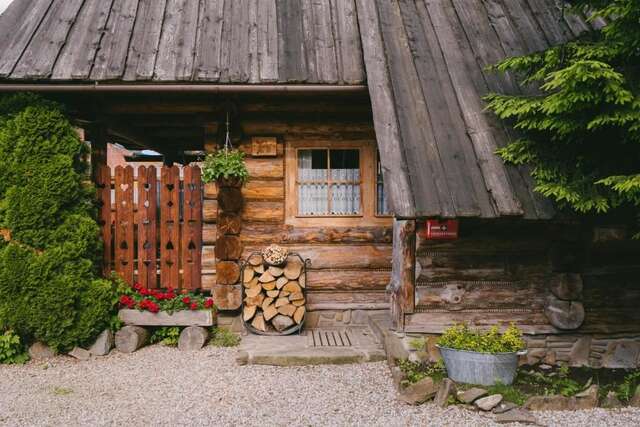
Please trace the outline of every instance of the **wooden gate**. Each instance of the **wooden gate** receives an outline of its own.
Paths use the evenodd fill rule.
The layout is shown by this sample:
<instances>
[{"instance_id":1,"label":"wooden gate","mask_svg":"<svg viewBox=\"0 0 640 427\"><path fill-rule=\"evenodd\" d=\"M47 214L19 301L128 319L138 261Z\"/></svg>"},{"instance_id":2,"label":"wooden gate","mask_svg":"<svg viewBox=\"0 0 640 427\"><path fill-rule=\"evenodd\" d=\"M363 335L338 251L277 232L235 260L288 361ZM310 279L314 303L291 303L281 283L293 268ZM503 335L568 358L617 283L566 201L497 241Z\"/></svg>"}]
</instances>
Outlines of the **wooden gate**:
<instances>
[{"instance_id":1,"label":"wooden gate","mask_svg":"<svg viewBox=\"0 0 640 427\"><path fill-rule=\"evenodd\" d=\"M131 166L116 166L113 175L109 166L102 166L97 174L96 182L100 207L100 224L104 247L103 271L107 275L113 270L129 284L138 282L146 288L175 288L194 289L201 288L202 232L202 208L203 188L200 168L196 166L187 166L181 169L177 166L161 166L159 177L157 168L153 166L139 166L136 176Z\"/></svg>"}]
</instances>

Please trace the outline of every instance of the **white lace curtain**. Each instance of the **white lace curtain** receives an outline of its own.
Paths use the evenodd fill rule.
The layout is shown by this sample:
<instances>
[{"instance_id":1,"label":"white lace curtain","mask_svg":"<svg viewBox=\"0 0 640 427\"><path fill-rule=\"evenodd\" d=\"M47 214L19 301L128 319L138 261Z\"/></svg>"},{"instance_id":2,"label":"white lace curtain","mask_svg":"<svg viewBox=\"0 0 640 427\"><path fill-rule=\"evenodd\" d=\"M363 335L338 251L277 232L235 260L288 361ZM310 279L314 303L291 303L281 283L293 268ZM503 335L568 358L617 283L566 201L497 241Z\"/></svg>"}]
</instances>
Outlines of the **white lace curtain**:
<instances>
[{"instance_id":1,"label":"white lace curtain","mask_svg":"<svg viewBox=\"0 0 640 427\"><path fill-rule=\"evenodd\" d=\"M305 150L298 150L298 210L300 215L352 215L360 213L360 167L353 167L349 168L339 167L334 168L330 166L329 158L342 159L335 162L338 166L343 166L348 163L359 164L359 150L330 150ZM351 161L344 160L344 157Z\"/></svg>"}]
</instances>

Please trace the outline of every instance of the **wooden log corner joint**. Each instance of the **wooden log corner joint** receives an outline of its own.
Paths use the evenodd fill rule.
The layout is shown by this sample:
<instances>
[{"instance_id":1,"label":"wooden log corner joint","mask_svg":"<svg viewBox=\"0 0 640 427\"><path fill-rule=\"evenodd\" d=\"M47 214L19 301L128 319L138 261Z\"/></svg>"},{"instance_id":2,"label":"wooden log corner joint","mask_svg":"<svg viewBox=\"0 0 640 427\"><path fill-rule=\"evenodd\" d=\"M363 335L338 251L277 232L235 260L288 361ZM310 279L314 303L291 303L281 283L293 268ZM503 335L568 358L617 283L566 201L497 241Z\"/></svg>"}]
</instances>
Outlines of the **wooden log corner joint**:
<instances>
[{"instance_id":1,"label":"wooden log corner joint","mask_svg":"<svg viewBox=\"0 0 640 427\"><path fill-rule=\"evenodd\" d=\"M285 255L284 260L276 265L270 264L262 252L252 252L244 263L242 269L243 297L242 317L246 327L251 332L263 335L287 335L300 331L303 325L306 312L306 290L307 284L306 273L308 260L304 260L299 254L292 253Z\"/></svg>"}]
</instances>

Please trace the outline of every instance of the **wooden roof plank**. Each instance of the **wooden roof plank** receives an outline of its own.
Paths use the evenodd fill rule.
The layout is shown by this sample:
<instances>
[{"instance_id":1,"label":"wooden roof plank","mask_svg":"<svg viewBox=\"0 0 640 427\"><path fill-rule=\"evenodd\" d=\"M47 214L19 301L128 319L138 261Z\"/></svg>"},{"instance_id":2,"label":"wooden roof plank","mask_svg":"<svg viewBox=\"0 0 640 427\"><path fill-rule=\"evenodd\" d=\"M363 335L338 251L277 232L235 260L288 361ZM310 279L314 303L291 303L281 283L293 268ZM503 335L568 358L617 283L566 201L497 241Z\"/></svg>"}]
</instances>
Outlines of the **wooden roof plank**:
<instances>
[{"instance_id":1,"label":"wooden roof plank","mask_svg":"<svg viewBox=\"0 0 640 427\"><path fill-rule=\"evenodd\" d=\"M127 81L144 80L151 80L154 75L155 66L165 12L166 0L140 0L140 3L136 21L134 27L129 49L123 80Z\"/></svg>"},{"instance_id":2,"label":"wooden roof plank","mask_svg":"<svg viewBox=\"0 0 640 427\"><path fill-rule=\"evenodd\" d=\"M279 37L279 47L278 52L280 81L285 82L303 82L307 80L306 55L304 43L304 37L302 25L302 6L299 0L277 0L278 31Z\"/></svg>"},{"instance_id":3,"label":"wooden roof plank","mask_svg":"<svg viewBox=\"0 0 640 427\"><path fill-rule=\"evenodd\" d=\"M302 4L303 31L307 65L307 83L318 83L318 72L316 64L317 59L315 35L315 23L313 7L314 0L301 0Z\"/></svg>"},{"instance_id":4,"label":"wooden roof plank","mask_svg":"<svg viewBox=\"0 0 640 427\"><path fill-rule=\"evenodd\" d=\"M55 62L66 40L70 30L75 21L79 11L83 4L83 0L70 0L62 2L54 2L29 43L13 71L12 76L18 78L39 79L49 77L52 72Z\"/></svg>"},{"instance_id":5,"label":"wooden roof plank","mask_svg":"<svg viewBox=\"0 0 640 427\"><path fill-rule=\"evenodd\" d=\"M341 40L337 16L338 14L337 10L338 8L337 3L345 0L329 0L330 7L331 13L331 17L330 26L334 40L334 44L336 48L336 62L337 70L340 81L342 80L343 72L343 64L342 57L339 52L342 48L343 41Z\"/></svg>"},{"instance_id":6,"label":"wooden roof plank","mask_svg":"<svg viewBox=\"0 0 640 427\"><path fill-rule=\"evenodd\" d=\"M88 78L95 58L111 7L112 0L86 0L75 23L71 29L67 40L56 62L51 75L52 79L60 79L64 80L79 79L83 80Z\"/></svg>"},{"instance_id":7,"label":"wooden roof plank","mask_svg":"<svg viewBox=\"0 0 640 427\"><path fill-rule=\"evenodd\" d=\"M426 216L456 217L456 215L448 184L445 178L435 144L419 81L408 44L397 1L377 0L379 11L382 35L390 74L403 144L416 206L416 212Z\"/></svg>"},{"instance_id":8,"label":"wooden roof plank","mask_svg":"<svg viewBox=\"0 0 640 427\"><path fill-rule=\"evenodd\" d=\"M192 75L195 56L195 48L198 20L199 6L200 2L189 0L167 0L165 14L155 67L155 76L162 81L175 81L190 80Z\"/></svg>"},{"instance_id":9,"label":"wooden roof plank","mask_svg":"<svg viewBox=\"0 0 640 427\"><path fill-rule=\"evenodd\" d=\"M231 22L231 42L229 46L230 51L229 72L229 81L237 83L243 83L248 81L250 72L249 65L249 34L250 30L249 13L249 4L248 0L233 0L230 18Z\"/></svg>"},{"instance_id":10,"label":"wooden roof plank","mask_svg":"<svg viewBox=\"0 0 640 427\"><path fill-rule=\"evenodd\" d=\"M533 16L525 0L500 0L503 10L508 14L510 21L518 32L526 47L526 54L544 50L550 45L542 30Z\"/></svg>"},{"instance_id":11,"label":"wooden roof plank","mask_svg":"<svg viewBox=\"0 0 640 427\"><path fill-rule=\"evenodd\" d=\"M495 206L487 190L482 173L477 163L476 155L470 137L467 133L463 115L457 100L456 93L449 75L446 63L434 28L424 2L416 2L418 13L422 21L426 39L430 47L431 56L438 74L438 83L445 99L449 122L446 126L451 134L451 144L457 144L463 155L465 166L456 169L456 173L468 172L471 182L469 190L474 192L480 211L480 217L492 217L496 216Z\"/></svg>"},{"instance_id":12,"label":"wooden roof plank","mask_svg":"<svg viewBox=\"0 0 640 427\"><path fill-rule=\"evenodd\" d=\"M137 12L138 0L114 0L109 18L106 26L106 30L101 40L100 45L90 77L94 80L111 80L121 78L124 72L129 46L130 39Z\"/></svg>"},{"instance_id":13,"label":"wooden roof plank","mask_svg":"<svg viewBox=\"0 0 640 427\"><path fill-rule=\"evenodd\" d=\"M278 28L276 4L276 0L260 0L258 3L258 51L259 65L260 81L270 83L279 81L278 66Z\"/></svg>"},{"instance_id":14,"label":"wooden roof plank","mask_svg":"<svg viewBox=\"0 0 640 427\"><path fill-rule=\"evenodd\" d=\"M338 30L338 38L340 42L339 56L341 57L342 69L342 76L341 80L350 84L355 84L362 83L365 79L361 42L360 41L359 32L356 9L354 0L342 0L337 2L336 13L333 18L337 22Z\"/></svg>"},{"instance_id":15,"label":"wooden roof plank","mask_svg":"<svg viewBox=\"0 0 640 427\"><path fill-rule=\"evenodd\" d=\"M220 74L219 81L223 83L229 83L229 70L232 52L230 46L231 46L232 30L233 25L230 19L227 18L231 16L233 1L235 0L225 0L223 10L221 39L220 46Z\"/></svg>"},{"instance_id":16,"label":"wooden roof plank","mask_svg":"<svg viewBox=\"0 0 640 427\"><path fill-rule=\"evenodd\" d=\"M334 37L331 5L329 1L316 0L312 1L313 21L313 34L314 44L307 47L311 57L315 51L315 63L317 68L318 80L325 83L334 83L338 82L339 78L336 41Z\"/></svg>"},{"instance_id":17,"label":"wooden roof plank","mask_svg":"<svg viewBox=\"0 0 640 427\"><path fill-rule=\"evenodd\" d=\"M424 100L426 111L425 130L427 137L418 142L426 142L426 148L434 165L434 171L437 175L436 185L441 185L444 181L446 190L451 196L456 216L477 216L481 213L468 170L475 167L475 156L469 159L471 163L467 164L465 153L461 149L460 145L468 142L467 138L459 139L460 133L456 133L453 121L449 115L449 110L433 55L425 34L425 30L416 6L416 2L412 0L400 0L399 5L408 41L408 45L417 71L418 85L415 89ZM417 193L415 197L422 197Z\"/></svg>"},{"instance_id":18,"label":"wooden roof plank","mask_svg":"<svg viewBox=\"0 0 640 427\"><path fill-rule=\"evenodd\" d=\"M197 45L194 76L195 80L208 81L219 81L221 70L222 32L224 16L224 0L210 0L202 2L201 10L199 15Z\"/></svg>"},{"instance_id":19,"label":"wooden roof plank","mask_svg":"<svg viewBox=\"0 0 640 427\"><path fill-rule=\"evenodd\" d=\"M565 42L573 37L570 30L561 16L555 0L527 0L533 15L542 29L548 40L551 45L557 45Z\"/></svg>"},{"instance_id":20,"label":"wooden roof plank","mask_svg":"<svg viewBox=\"0 0 640 427\"><path fill-rule=\"evenodd\" d=\"M259 70L258 45L258 19L257 15L258 11L258 0L249 0L249 48L248 52L249 58L249 83L257 83L260 81Z\"/></svg>"},{"instance_id":21,"label":"wooden roof plank","mask_svg":"<svg viewBox=\"0 0 640 427\"><path fill-rule=\"evenodd\" d=\"M520 215L524 213L520 204L515 196L509 180L505 165L495 154L497 144L487 117L488 113L484 112L484 105L479 94L485 92L476 88L479 83L477 75L479 71L469 67L467 61L469 53L463 51L464 46L456 36L452 26L460 26L451 3L436 0L425 0L426 5L434 26L449 72L466 125L467 130L473 143L476 156L488 190L491 194L500 215Z\"/></svg>"},{"instance_id":22,"label":"wooden roof plank","mask_svg":"<svg viewBox=\"0 0 640 427\"><path fill-rule=\"evenodd\" d=\"M5 13L6 17L2 22L8 26L7 31L0 40L2 43L2 53L0 56L0 78L9 77L35 32L38 28L49 10L53 0L35 0L32 2L27 1L10 6ZM9 19L17 19L11 23L9 27Z\"/></svg>"},{"instance_id":23,"label":"wooden roof plank","mask_svg":"<svg viewBox=\"0 0 640 427\"><path fill-rule=\"evenodd\" d=\"M403 155L402 142L400 134L393 93L381 36L379 18L375 3L370 0L356 0L357 14L361 35L364 59L368 80L368 84L373 112L375 129L383 172L383 176L389 199L390 207L395 214L401 217L414 217L416 212L413 198L412 189Z\"/></svg>"}]
</instances>

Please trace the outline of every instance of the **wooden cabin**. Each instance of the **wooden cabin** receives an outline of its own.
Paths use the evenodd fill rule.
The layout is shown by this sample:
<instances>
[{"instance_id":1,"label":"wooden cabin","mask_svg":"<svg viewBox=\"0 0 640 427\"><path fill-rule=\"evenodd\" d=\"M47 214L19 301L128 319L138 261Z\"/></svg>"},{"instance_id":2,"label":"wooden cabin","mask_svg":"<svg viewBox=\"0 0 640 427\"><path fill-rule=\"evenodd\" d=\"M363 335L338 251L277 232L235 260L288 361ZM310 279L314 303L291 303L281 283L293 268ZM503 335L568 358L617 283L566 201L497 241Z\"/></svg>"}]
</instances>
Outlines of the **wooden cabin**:
<instances>
[{"instance_id":1,"label":"wooden cabin","mask_svg":"<svg viewBox=\"0 0 640 427\"><path fill-rule=\"evenodd\" d=\"M150 149L162 154L166 167L187 162L186 153L219 149L228 129L232 145L244 151L251 179L242 189L243 203L236 223L222 217L216 185L203 185L195 246L174 256L193 256L197 270L186 279L177 259L171 269L172 284L210 289L223 310L237 310L241 304L241 284L219 274L223 262L235 263L257 249L276 242L310 259L308 300L309 310L390 310L394 330L436 335L449 325L463 321L478 325L514 322L528 334L531 361L564 362L597 366L637 366L640 358L640 268L638 244L629 239L628 218L584 219L565 214L535 192L528 170L504 165L494 152L514 137L514 133L486 111L482 97L489 92L528 93L513 76L490 73L486 67L504 58L541 50L575 37L602 24L574 15L559 15L555 0L330 0L15 0L0 18L0 91L37 91L64 102L90 142L94 171L104 170L106 143L115 141L131 149ZM131 280L140 275L141 261L134 261L138 226L121 235L110 201L103 211L104 233L112 263L107 268L125 271ZM153 252L150 286L166 286L166 277ZM119 192L111 170L106 177L95 174L102 188ZM120 250L132 258L126 269L119 265ZM120 171L138 184L143 174ZM180 185L180 172L166 172ZM140 221L140 205L131 216ZM235 255L226 246L233 240Z\"/></svg>"}]
</instances>

